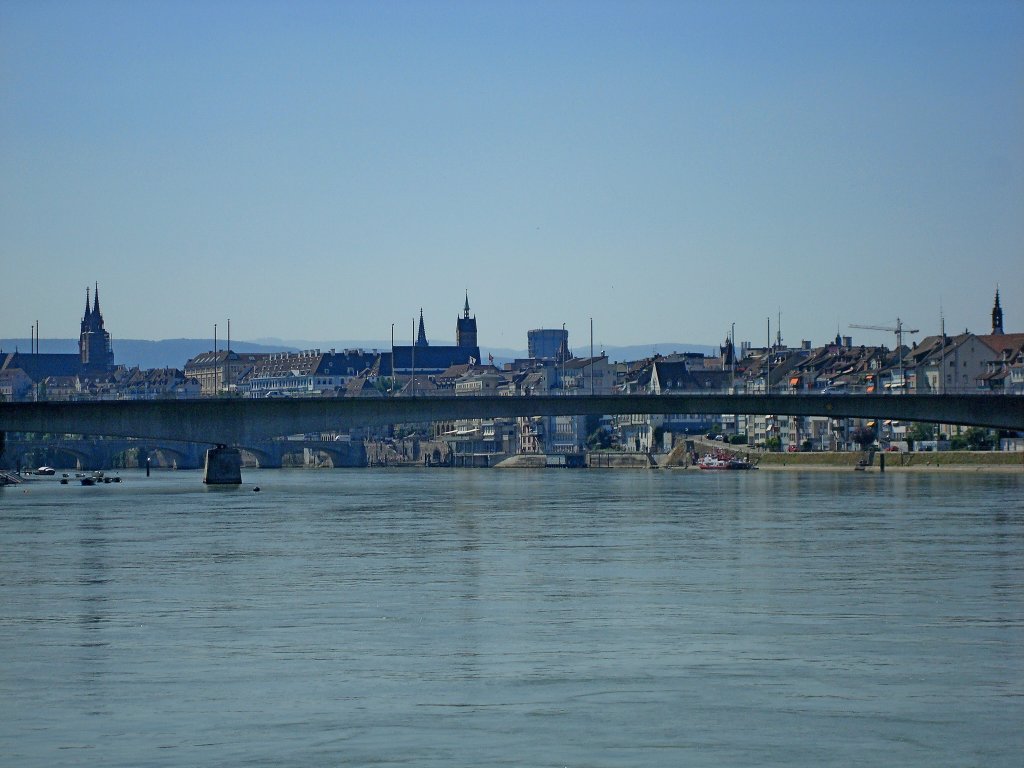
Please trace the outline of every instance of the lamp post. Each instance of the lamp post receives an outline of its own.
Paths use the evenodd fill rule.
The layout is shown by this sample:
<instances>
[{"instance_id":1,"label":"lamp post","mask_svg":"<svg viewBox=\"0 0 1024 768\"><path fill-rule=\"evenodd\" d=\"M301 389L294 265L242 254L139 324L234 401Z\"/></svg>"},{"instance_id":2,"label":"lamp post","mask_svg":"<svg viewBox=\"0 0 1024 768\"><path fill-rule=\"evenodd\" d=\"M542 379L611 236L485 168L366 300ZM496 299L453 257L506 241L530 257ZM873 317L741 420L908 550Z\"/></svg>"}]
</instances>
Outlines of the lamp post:
<instances>
[{"instance_id":1,"label":"lamp post","mask_svg":"<svg viewBox=\"0 0 1024 768\"><path fill-rule=\"evenodd\" d=\"M590 363L591 395L594 396L594 361L593 338L593 319L591 316L590 321Z\"/></svg>"},{"instance_id":2,"label":"lamp post","mask_svg":"<svg viewBox=\"0 0 1024 768\"><path fill-rule=\"evenodd\" d=\"M736 359L735 340L735 324L734 321L731 325L730 344L731 350L730 354L731 360L731 382L730 393L735 395L735 363Z\"/></svg>"}]
</instances>

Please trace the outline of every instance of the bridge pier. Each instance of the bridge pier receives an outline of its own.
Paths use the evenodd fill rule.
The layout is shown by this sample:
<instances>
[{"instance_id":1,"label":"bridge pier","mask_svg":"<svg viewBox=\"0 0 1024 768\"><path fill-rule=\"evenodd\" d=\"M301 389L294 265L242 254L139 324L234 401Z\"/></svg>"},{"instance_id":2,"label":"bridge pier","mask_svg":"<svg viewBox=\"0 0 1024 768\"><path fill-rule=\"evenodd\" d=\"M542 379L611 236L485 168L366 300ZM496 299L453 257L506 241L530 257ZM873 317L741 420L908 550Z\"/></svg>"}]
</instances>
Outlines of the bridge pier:
<instances>
[{"instance_id":1,"label":"bridge pier","mask_svg":"<svg viewBox=\"0 0 1024 768\"><path fill-rule=\"evenodd\" d=\"M221 445L207 450L205 455L204 484L218 484L241 485L241 455L239 450Z\"/></svg>"}]
</instances>

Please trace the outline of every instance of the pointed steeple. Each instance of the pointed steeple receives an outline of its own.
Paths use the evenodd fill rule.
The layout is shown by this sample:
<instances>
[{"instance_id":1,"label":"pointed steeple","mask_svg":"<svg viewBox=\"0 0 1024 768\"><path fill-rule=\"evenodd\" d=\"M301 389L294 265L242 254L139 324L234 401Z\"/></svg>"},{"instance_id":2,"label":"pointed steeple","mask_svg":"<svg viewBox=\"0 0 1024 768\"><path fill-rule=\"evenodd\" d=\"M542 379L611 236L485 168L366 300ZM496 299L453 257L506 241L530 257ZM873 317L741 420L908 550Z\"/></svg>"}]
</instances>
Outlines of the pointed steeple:
<instances>
[{"instance_id":1,"label":"pointed steeple","mask_svg":"<svg viewBox=\"0 0 1024 768\"><path fill-rule=\"evenodd\" d=\"M425 330L425 327L422 308L421 307L420 312L419 324L416 345L423 347L428 346Z\"/></svg>"},{"instance_id":2,"label":"pointed steeple","mask_svg":"<svg viewBox=\"0 0 1024 768\"><path fill-rule=\"evenodd\" d=\"M465 296L464 308L462 317L457 317L456 328L456 345L459 347L472 349L475 351L474 356L479 360L476 321L475 317L470 318L470 309L467 290Z\"/></svg>"},{"instance_id":3,"label":"pointed steeple","mask_svg":"<svg viewBox=\"0 0 1024 768\"><path fill-rule=\"evenodd\" d=\"M1003 315L1000 303L999 290L997 285L995 296L994 306L992 312L992 335L1003 335Z\"/></svg>"},{"instance_id":4,"label":"pointed steeple","mask_svg":"<svg viewBox=\"0 0 1024 768\"><path fill-rule=\"evenodd\" d=\"M100 311L98 282L94 284L92 296L90 297L90 288L86 288L86 305L84 314L81 324L81 331L79 341L79 359L83 369L92 374L108 371L113 365L113 353L111 349L110 334L105 330L102 316Z\"/></svg>"},{"instance_id":5,"label":"pointed steeple","mask_svg":"<svg viewBox=\"0 0 1024 768\"><path fill-rule=\"evenodd\" d=\"M720 355L724 366L729 367L734 361L734 349L731 337L727 336L724 343L720 348Z\"/></svg>"}]
</instances>

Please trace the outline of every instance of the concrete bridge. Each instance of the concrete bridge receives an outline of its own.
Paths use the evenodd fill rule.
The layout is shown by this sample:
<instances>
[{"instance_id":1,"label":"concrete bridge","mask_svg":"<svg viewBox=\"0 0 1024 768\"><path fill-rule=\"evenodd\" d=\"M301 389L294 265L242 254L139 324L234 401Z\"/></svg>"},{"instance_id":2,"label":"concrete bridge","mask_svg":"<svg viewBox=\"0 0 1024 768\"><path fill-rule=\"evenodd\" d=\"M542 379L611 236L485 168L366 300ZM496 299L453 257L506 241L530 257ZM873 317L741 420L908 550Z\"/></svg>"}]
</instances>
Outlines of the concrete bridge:
<instances>
[{"instance_id":1,"label":"concrete bridge","mask_svg":"<svg viewBox=\"0 0 1024 768\"><path fill-rule=\"evenodd\" d=\"M141 441L131 438L54 436L50 439L27 438L14 438L8 434L0 467L11 469L22 468L32 468L44 464L56 467L84 470L107 470L126 465L125 460L133 452L137 452L139 462L143 467L147 458L152 458L155 466L166 466L178 469L195 469L201 467L207 446L203 444L165 441Z\"/></svg>"},{"instance_id":2,"label":"concrete bridge","mask_svg":"<svg viewBox=\"0 0 1024 768\"><path fill-rule=\"evenodd\" d=\"M224 454L231 482L240 482L237 447L251 445L282 435L392 424L480 418L530 416L643 414L762 414L851 418L879 418L1019 430L1024 430L1024 395L699 395L536 396L526 397L489 396L445 397L281 399L218 399L151 401L0 403L0 431L9 432L116 436L203 443L234 450ZM210 475L211 452L207 453L207 471Z\"/></svg>"},{"instance_id":3,"label":"concrete bridge","mask_svg":"<svg viewBox=\"0 0 1024 768\"><path fill-rule=\"evenodd\" d=\"M106 470L127 466L146 467L146 459L152 459L154 468L158 466L184 470L202 468L209 444L132 438L89 437L71 438L62 435L51 439L7 439L0 467L8 469L32 468L44 464L56 467L83 470ZM293 463L329 460L333 467L350 467L367 466L366 450L362 442L275 439L237 446L244 454L246 464L264 468L281 468L289 456ZM132 452L137 452L129 465L123 461Z\"/></svg>"}]
</instances>

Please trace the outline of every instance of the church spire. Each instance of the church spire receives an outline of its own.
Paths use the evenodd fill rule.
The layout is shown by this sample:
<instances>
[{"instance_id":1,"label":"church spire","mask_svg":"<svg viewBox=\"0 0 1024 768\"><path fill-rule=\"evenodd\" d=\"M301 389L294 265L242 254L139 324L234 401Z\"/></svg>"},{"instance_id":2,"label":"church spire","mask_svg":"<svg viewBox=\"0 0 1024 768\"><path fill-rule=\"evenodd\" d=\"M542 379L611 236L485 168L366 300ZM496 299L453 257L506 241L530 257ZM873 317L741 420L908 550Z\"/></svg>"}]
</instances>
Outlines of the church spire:
<instances>
[{"instance_id":1,"label":"church spire","mask_svg":"<svg viewBox=\"0 0 1024 768\"><path fill-rule=\"evenodd\" d=\"M468 288L466 291L466 295L464 307L464 318L469 318L470 308L468 300Z\"/></svg>"},{"instance_id":2,"label":"church spire","mask_svg":"<svg viewBox=\"0 0 1024 768\"><path fill-rule=\"evenodd\" d=\"M424 347L429 345L426 338L425 327L422 308L420 308L420 312L419 325L416 343L416 346Z\"/></svg>"},{"instance_id":3,"label":"church spire","mask_svg":"<svg viewBox=\"0 0 1024 768\"><path fill-rule=\"evenodd\" d=\"M995 296L994 306L992 312L992 335L1003 335L1003 315L1000 303L999 290L997 285Z\"/></svg>"},{"instance_id":4,"label":"church spire","mask_svg":"<svg viewBox=\"0 0 1024 768\"><path fill-rule=\"evenodd\" d=\"M79 340L79 360L83 370L91 375L108 371L113 367L113 353L111 349L110 335L105 329L100 309L98 283L95 282L90 296L90 288L86 287L86 303Z\"/></svg>"}]
</instances>

